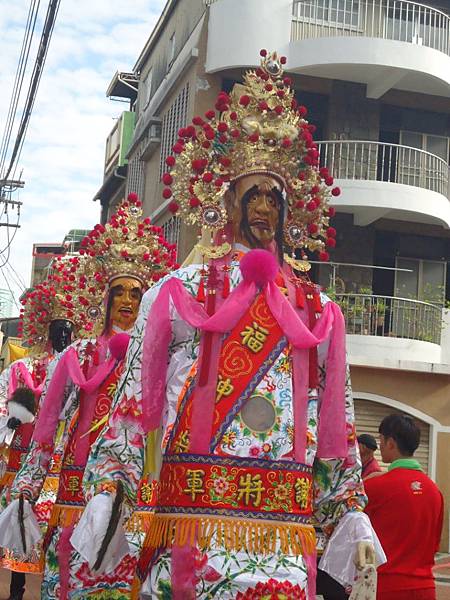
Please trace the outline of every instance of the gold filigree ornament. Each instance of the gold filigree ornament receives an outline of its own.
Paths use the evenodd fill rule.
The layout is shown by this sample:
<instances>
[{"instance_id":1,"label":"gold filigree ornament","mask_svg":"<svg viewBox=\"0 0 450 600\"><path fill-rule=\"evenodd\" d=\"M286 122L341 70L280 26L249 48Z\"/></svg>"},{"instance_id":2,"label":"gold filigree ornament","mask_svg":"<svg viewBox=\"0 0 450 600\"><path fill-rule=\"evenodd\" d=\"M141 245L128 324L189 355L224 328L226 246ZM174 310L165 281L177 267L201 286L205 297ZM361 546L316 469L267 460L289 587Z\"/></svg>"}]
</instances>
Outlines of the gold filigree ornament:
<instances>
[{"instance_id":1,"label":"gold filigree ornament","mask_svg":"<svg viewBox=\"0 0 450 600\"><path fill-rule=\"evenodd\" d=\"M230 253L232 248L230 243L226 242L218 246L205 246L199 243L195 245L195 249L200 253L202 257L208 261L222 258Z\"/></svg>"},{"instance_id":2,"label":"gold filigree ornament","mask_svg":"<svg viewBox=\"0 0 450 600\"><path fill-rule=\"evenodd\" d=\"M222 230L227 218L224 203L224 193L233 182L247 175L264 174L274 177L281 183L286 201L287 221L302 233L296 237L285 229L285 241L291 248L318 251L320 260L328 260L327 247L335 247L335 229L329 226L329 218L334 215L334 209L329 207L330 197L339 195L340 191L337 187L330 189L334 182L326 166L319 167L320 155L312 136L315 127L305 120L306 108L297 104L289 77L284 76L283 66L287 59L261 50L261 66L245 74L243 84L236 84L230 94L220 91L214 110L207 111L204 117L196 116L190 125L179 130L178 139L172 149L174 153L166 158L168 169L161 178L164 184L163 197L170 200L169 209L189 224L209 229L212 233Z\"/></svg>"},{"instance_id":3,"label":"gold filigree ornament","mask_svg":"<svg viewBox=\"0 0 450 600\"><path fill-rule=\"evenodd\" d=\"M300 272L305 273L309 272L311 269L311 264L306 260L300 260L290 256L288 254L284 254L284 261L288 264L295 270Z\"/></svg>"}]
</instances>

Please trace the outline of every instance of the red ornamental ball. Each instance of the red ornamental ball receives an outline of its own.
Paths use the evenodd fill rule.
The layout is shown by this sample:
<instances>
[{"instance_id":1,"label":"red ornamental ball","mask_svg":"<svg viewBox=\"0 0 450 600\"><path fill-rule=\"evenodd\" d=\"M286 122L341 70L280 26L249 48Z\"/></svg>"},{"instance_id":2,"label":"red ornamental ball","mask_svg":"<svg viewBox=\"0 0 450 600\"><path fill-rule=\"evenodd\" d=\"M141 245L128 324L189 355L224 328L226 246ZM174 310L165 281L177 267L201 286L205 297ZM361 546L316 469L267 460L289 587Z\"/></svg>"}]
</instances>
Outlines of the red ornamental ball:
<instances>
[{"instance_id":1,"label":"red ornamental ball","mask_svg":"<svg viewBox=\"0 0 450 600\"><path fill-rule=\"evenodd\" d=\"M220 133L224 133L228 130L228 126L227 123L223 122L219 122L217 128Z\"/></svg>"},{"instance_id":2,"label":"red ornamental ball","mask_svg":"<svg viewBox=\"0 0 450 600\"><path fill-rule=\"evenodd\" d=\"M336 229L333 227L328 227L326 231L327 235L327 236L331 237L335 237L336 235Z\"/></svg>"},{"instance_id":3,"label":"red ornamental ball","mask_svg":"<svg viewBox=\"0 0 450 600\"><path fill-rule=\"evenodd\" d=\"M269 92L273 90L273 85L271 83L267 83L265 86L265 90Z\"/></svg>"},{"instance_id":4,"label":"red ornamental ball","mask_svg":"<svg viewBox=\"0 0 450 600\"><path fill-rule=\"evenodd\" d=\"M164 173L162 177L162 181L164 185L168 186L172 184L173 180L172 175L171 177L170 173Z\"/></svg>"},{"instance_id":5,"label":"red ornamental ball","mask_svg":"<svg viewBox=\"0 0 450 600\"><path fill-rule=\"evenodd\" d=\"M305 204L304 201L300 200L298 200L295 205L296 208L299 209L303 209Z\"/></svg>"},{"instance_id":6,"label":"red ornamental ball","mask_svg":"<svg viewBox=\"0 0 450 600\"><path fill-rule=\"evenodd\" d=\"M239 130L235 129L232 129L230 133L231 137L236 138L238 138L240 134Z\"/></svg>"},{"instance_id":7,"label":"red ornamental ball","mask_svg":"<svg viewBox=\"0 0 450 600\"><path fill-rule=\"evenodd\" d=\"M285 77L283 80L283 81L286 86L290 86L292 83L292 79L289 77Z\"/></svg>"},{"instance_id":8,"label":"red ornamental ball","mask_svg":"<svg viewBox=\"0 0 450 600\"><path fill-rule=\"evenodd\" d=\"M172 201L169 205L168 207L170 212L174 213L174 214L178 211L179 207L179 206L176 202Z\"/></svg>"},{"instance_id":9,"label":"red ornamental ball","mask_svg":"<svg viewBox=\"0 0 450 600\"><path fill-rule=\"evenodd\" d=\"M250 99L248 95L243 95L240 97L239 104L245 107L249 105Z\"/></svg>"},{"instance_id":10,"label":"red ornamental ball","mask_svg":"<svg viewBox=\"0 0 450 600\"><path fill-rule=\"evenodd\" d=\"M172 196L172 190L169 188L164 188L162 195L163 195L163 198L168 199Z\"/></svg>"},{"instance_id":11,"label":"red ornamental ball","mask_svg":"<svg viewBox=\"0 0 450 600\"><path fill-rule=\"evenodd\" d=\"M199 126L203 126L204 122L202 118L199 116L195 116L192 120L193 124Z\"/></svg>"},{"instance_id":12,"label":"red ornamental ball","mask_svg":"<svg viewBox=\"0 0 450 600\"><path fill-rule=\"evenodd\" d=\"M334 238L330 237L331 238L327 238L326 243L327 246L331 248L334 248L336 245L336 240Z\"/></svg>"},{"instance_id":13,"label":"red ornamental ball","mask_svg":"<svg viewBox=\"0 0 450 600\"><path fill-rule=\"evenodd\" d=\"M276 107L275 105L274 111L277 115L281 115L282 114L284 109L283 108L281 105L277 105Z\"/></svg>"},{"instance_id":14,"label":"red ornamental ball","mask_svg":"<svg viewBox=\"0 0 450 600\"><path fill-rule=\"evenodd\" d=\"M208 128L210 129L205 130L205 137L209 140L213 140L215 136L214 130L212 128Z\"/></svg>"},{"instance_id":15,"label":"red ornamental ball","mask_svg":"<svg viewBox=\"0 0 450 600\"><path fill-rule=\"evenodd\" d=\"M298 108L298 113L300 117L304 117L307 115L307 111L308 112L306 107L302 105L301 104Z\"/></svg>"},{"instance_id":16,"label":"red ornamental ball","mask_svg":"<svg viewBox=\"0 0 450 600\"><path fill-rule=\"evenodd\" d=\"M127 197L127 200L130 202L135 202L139 200L139 198L136 192L130 192Z\"/></svg>"},{"instance_id":17,"label":"red ornamental ball","mask_svg":"<svg viewBox=\"0 0 450 600\"><path fill-rule=\"evenodd\" d=\"M210 183L213 179L213 174L210 172L205 172L202 177L203 181L206 183Z\"/></svg>"},{"instance_id":18,"label":"red ornamental ball","mask_svg":"<svg viewBox=\"0 0 450 600\"><path fill-rule=\"evenodd\" d=\"M329 207L328 210L328 216L330 217L334 217L336 213L336 209L333 207Z\"/></svg>"},{"instance_id":19,"label":"red ornamental ball","mask_svg":"<svg viewBox=\"0 0 450 600\"><path fill-rule=\"evenodd\" d=\"M269 107L266 101L261 101L260 103L259 101L258 107L260 111L267 111Z\"/></svg>"},{"instance_id":20,"label":"red ornamental ball","mask_svg":"<svg viewBox=\"0 0 450 600\"><path fill-rule=\"evenodd\" d=\"M260 56L262 57L266 57L267 55L267 50L265 49L261 49L260 52Z\"/></svg>"},{"instance_id":21,"label":"red ornamental ball","mask_svg":"<svg viewBox=\"0 0 450 600\"><path fill-rule=\"evenodd\" d=\"M166 159L165 163L166 161L167 166L172 167L175 165L176 160L174 156L169 155Z\"/></svg>"},{"instance_id":22,"label":"red ornamental ball","mask_svg":"<svg viewBox=\"0 0 450 600\"><path fill-rule=\"evenodd\" d=\"M323 251L319 253L319 260L323 262L327 262L329 259L329 253L325 251Z\"/></svg>"},{"instance_id":23,"label":"red ornamental ball","mask_svg":"<svg viewBox=\"0 0 450 600\"><path fill-rule=\"evenodd\" d=\"M328 176L324 178L324 181L327 186L332 186L334 182L334 181L333 177L328 175Z\"/></svg>"},{"instance_id":24,"label":"red ornamental ball","mask_svg":"<svg viewBox=\"0 0 450 600\"><path fill-rule=\"evenodd\" d=\"M210 120L214 119L215 115L215 111L211 110L210 110L205 113L205 117L209 120Z\"/></svg>"},{"instance_id":25,"label":"red ornamental ball","mask_svg":"<svg viewBox=\"0 0 450 600\"><path fill-rule=\"evenodd\" d=\"M252 133L248 138L250 142L256 143L259 139L259 134L255 133Z\"/></svg>"},{"instance_id":26,"label":"red ornamental ball","mask_svg":"<svg viewBox=\"0 0 450 600\"><path fill-rule=\"evenodd\" d=\"M306 207L309 212L313 212L317 209L317 205L315 201L313 200L312 200L307 203Z\"/></svg>"},{"instance_id":27,"label":"red ornamental ball","mask_svg":"<svg viewBox=\"0 0 450 600\"><path fill-rule=\"evenodd\" d=\"M341 193L341 191L339 187L334 187L331 192L332 196L336 197L340 195Z\"/></svg>"},{"instance_id":28,"label":"red ornamental ball","mask_svg":"<svg viewBox=\"0 0 450 600\"><path fill-rule=\"evenodd\" d=\"M282 140L282 144L283 148L290 148L293 144L292 140L288 138L286 138Z\"/></svg>"},{"instance_id":29,"label":"red ornamental ball","mask_svg":"<svg viewBox=\"0 0 450 600\"><path fill-rule=\"evenodd\" d=\"M195 208L199 206L200 206L201 202L200 201L197 197L191 197L189 203L191 208Z\"/></svg>"},{"instance_id":30,"label":"red ornamental ball","mask_svg":"<svg viewBox=\"0 0 450 600\"><path fill-rule=\"evenodd\" d=\"M312 234L312 235L317 233L318 231L318 225L314 223L310 223L308 226L308 233Z\"/></svg>"},{"instance_id":31,"label":"red ornamental ball","mask_svg":"<svg viewBox=\"0 0 450 600\"><path fill-rule=\"evenodd\" d=\"M150 258L150 254L147 252L143 254L143 260L148 261Z\"/></svg>"},{"instance_id":32,"label":"red ornamental ball","mask_svg":"<svg viewBox=\"0 0 450 600\"><path fill-rule=\"evenodd\" d=\"M173 146L172 151L177 154L181 154L182 153L184 148L182 144L178 142Z\"/></svg>"},{"instance_id":33,"label":"red ornamental ball","mask_svg":"<svg viewBox=\"0 0 450 600\"><path fill-rule=\"evenodd\" d=\"M229 116L231 120L236 121L238 117L237 113L234 111L232 111Z\"/></svg>"},{"instance_id":34,"label":"red ornamental ball","mask_svg":"<svg viewBox=\"0 0 450 600\"><path fill-rule=\"evenodd\" d=\"M287 60L287 59L285 56L281 56L280 58L280 62L282 65L286 64Z\"/></svg>"}]
</instances>

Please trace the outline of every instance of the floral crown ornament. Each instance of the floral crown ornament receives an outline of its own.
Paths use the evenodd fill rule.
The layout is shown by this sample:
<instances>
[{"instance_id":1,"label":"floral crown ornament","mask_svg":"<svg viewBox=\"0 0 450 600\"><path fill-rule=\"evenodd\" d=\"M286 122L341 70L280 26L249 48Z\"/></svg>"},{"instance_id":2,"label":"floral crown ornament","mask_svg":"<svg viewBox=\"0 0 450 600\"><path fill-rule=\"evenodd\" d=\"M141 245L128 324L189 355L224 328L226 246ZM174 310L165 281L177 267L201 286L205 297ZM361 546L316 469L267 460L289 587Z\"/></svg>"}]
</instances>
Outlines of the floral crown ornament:
<instances>
[{"instance_id":1,"label":"floral crown ornament","mask_svg":"<svg viewBox=\"0 0 450 600\"><path fill-rule=\"evenodd\" d=\"M22 336L23 340L31 349L31 354L39 354L45 351L48 339L49 327L51 322L59 319L68 320L75 324L77 320L77 316L66 299L67 295L66 288L70 283L71 272L69 265L65 265L60 259L54 263L47 280L35 286L22 301L22 307L20 311L19 332Z\"/></svg>"},{"instance_id":2,"label":"floral crown ornament","mask_svg":"<svg viewBox=\"0 0 450 600\"><path fill-rule=\"evenodd\" d=\"M161 177L164 184L163 197L172 200L168 206L171 211L178 214L189 224L206 228L213 232L220 231L228 220L223 200L224 193L233 182L245 176L253 174L265 174L274 178L282 185L287 205L287 216L284 229L286 243L293 249L306 249L319 252L320 260L328 260L326 248L335 246L335 229L329 226L329 218L334 215L334 208L328 206L330 197L340 195L338 187L330 189L334 182L326 167L319 168L319 150L313 140L314 127L306 121L306 107L297 105L289 77L284 76L283 69L286 59L261 49L261 66L244 74L244 85L236 85L231 94L220 92L214 110L207 111L204 118L195 116L191 124L178 132L179 138L172 148L173 154L165 159L169 170Z\"/></svg>"},{"instance_id":3,"label":"floral crown ornament","mask_svg":"<svg viewBox=\"0 0 450 600\"><path fill-rule=\"evenodd\" d=\"M74 294L72 300L74 308L78 312L83 308L87 318L87 335L98 334L102 328L105 314L105 304L104 299L108 288L114 280L120 277L132 277L139 281L145 290L178 266L176 262L176 246L167 242L162 234L162 228L153 225L148 217L142 218L142 205L135 193L130 193L125 201L120 204L117 211L105 225L97 224L81 242L79 266L75 265L74 280ZM79 337L83 337L82 331Z\"/></svg>"}]
</instances>

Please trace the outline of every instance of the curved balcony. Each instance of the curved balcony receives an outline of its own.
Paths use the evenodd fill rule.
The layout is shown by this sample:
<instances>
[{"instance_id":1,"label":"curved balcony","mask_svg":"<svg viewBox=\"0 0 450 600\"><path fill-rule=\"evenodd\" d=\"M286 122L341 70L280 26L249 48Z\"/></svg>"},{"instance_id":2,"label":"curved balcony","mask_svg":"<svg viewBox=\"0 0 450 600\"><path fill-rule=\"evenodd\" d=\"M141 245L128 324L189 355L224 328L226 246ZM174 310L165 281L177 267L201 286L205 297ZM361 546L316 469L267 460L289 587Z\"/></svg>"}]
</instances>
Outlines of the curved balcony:
<instances>
[{"instance_id":1,"label":"curved balcony","mask_svg":"<svg viewBox=\"0 0 450 600\"><path fill-rule=\"evenodd\" d=\"M209 8L208 40L206 70L210 72L257 65L261 40L265 46L287 56L289 71L321 77L367 84L367 97L378 98L392 88L450 97L450 16L434 8L406 0L279 0L275 3L265 0L208 0Z\"/></svg>"},{"instance_id":2,"label":"curved balcony","mask_svg":"<svg viewBox=\"0 0 450 600\"><path fill-rule=\"evenodd\" d=\"M346 140L318 142L321 165L327 166L344 191L334 202L338 211L354 213L356 225L366 225L380 218L387 218L436 224L450 227L450 203L449 166L443 159L428 152L406 146L379 142Z\"/></svg>"},{"instance_id":3,"label":"curved balcony","mask_svg":"<svg viewBox=\"0 0 450 600\"><path fill-rule=\"evenodd\" d=\"M318 76L338 78L367 84L367 97L378 98L391 88L430 93L450 97L450 16L435 8L407 0L294 0L291 34L292 52L288 58L295 69L305 73L310 71Z\"/></svg>"},{"instance_id":4,"label":"curved balcony","mask_svg":"<svg viewBox=\"0 0 450 600\"><path fill-rule=\"evenodd\" d=\"M346 322L346 329L349 336L349 346L350 354L357 356L377 355L381 359L394 356L398 360L404 360L437 363L441 362L441 336L443 324L443 312L441 307L421 301L387 296L356 294L338 294L335 301L341 306Z\"/></svg>"}]
</instances>

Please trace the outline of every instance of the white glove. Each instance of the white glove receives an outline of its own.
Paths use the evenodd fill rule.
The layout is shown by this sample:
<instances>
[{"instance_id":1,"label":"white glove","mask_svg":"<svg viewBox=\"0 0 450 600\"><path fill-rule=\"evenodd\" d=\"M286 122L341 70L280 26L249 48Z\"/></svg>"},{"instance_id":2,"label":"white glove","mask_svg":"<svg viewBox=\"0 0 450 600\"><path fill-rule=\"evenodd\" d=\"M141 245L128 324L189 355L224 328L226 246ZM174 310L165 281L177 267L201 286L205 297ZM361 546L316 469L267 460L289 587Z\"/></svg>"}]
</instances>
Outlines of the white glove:
<instances>
[{"instance_id":1,"label":"white glove","mask_svg":"<svg viewBox=\"0 0 450 600\"><path fill-rule=\"evenodd\" d=\"M19 520L19 499L15 499L0 515L0 547L16 552L25 556L42 538L42 534L35 515L29 502L24 499L24 523L26 547L26 554L24 551L20 529Z\"/></svg>"},{"instance_id":2,"label":"white glove","mask_svg":"<svg viewBox=\"0 0 450 600\"><path fill-rule=\"evenodd\" d=\"M369 517L365 513L358 511L353 511L345 514L336 527L329 541L319 564L319 568L327 573L345 587L352 586L358 576L358 570L369 564L374 564L378 566L386 562L386 557L378 538L371 525Z\"/></svg>"},{"instance_id":3,"label":"white glove","mask_svg":"<svg viewBox=\"0 0 450 600\"><path fill-rule=\"evenodd\" d=\"M88 503L70 539L71 544L88 564L91 571L96 562L101 545L106 533L111 516L114 499L114 495L107 493L100 493L92 498ZM123 519L121 515L115 532L109 544L98 573L108 573L113 571L130 551L123 527Z\"/></svg>"}]
</instances>

